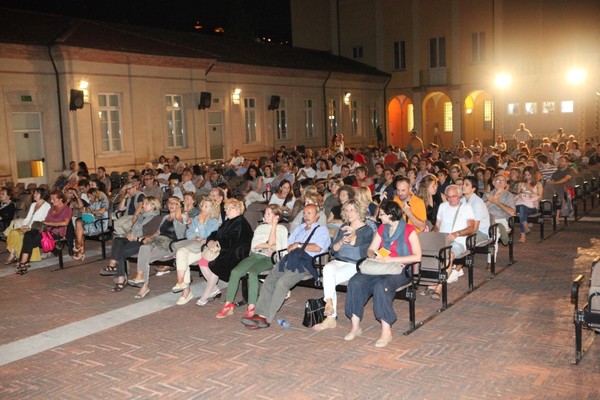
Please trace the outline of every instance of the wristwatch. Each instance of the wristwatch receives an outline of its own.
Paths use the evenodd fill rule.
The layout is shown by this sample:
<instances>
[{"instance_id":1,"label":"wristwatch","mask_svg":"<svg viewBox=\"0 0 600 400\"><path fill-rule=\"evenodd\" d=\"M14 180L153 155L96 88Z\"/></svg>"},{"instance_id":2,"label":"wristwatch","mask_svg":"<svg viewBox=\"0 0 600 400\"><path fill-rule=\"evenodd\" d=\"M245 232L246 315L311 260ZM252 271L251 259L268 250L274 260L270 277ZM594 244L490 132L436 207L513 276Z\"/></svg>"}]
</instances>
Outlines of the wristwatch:
<instances>
[{"instance_id":1,"label":"wristwatch","mask_svg":"<svg viewBox=\"0 0 600 400\"><path fill-rule=\"evenodd\" d=\"M299 248L303 247L302 246L299 242L296 247Z\"/></svg>"}]
</instances>

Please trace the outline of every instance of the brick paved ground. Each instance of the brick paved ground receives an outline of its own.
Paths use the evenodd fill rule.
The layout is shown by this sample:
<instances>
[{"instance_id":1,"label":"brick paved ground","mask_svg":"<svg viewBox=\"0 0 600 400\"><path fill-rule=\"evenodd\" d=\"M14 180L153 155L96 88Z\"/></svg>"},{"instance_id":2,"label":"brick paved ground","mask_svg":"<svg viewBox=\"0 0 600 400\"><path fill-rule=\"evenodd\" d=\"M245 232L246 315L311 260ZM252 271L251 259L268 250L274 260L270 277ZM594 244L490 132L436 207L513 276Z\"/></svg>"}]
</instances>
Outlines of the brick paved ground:
<instances>
[{"instance_id":1,"label":"brick paved ground","mask_svg":"<svg viewBox=\"0 0 600 400\"><path fill-rule=\"evenodd\" d=\"M49 268L39 268L22 277L7 272L0 280L0 358L22 345L34 355L0 366L0 399L215 398L342 398L480 399L487 398L600 399L597 377L600 372L600 343L594 343L578 367L570 364L574 357L572 312L568 294L572 278L583 271L588 277L591 260L600 255L599 222L576 222L540 244L534 227L531 244L516 244L516 264L507 268L507 248L499 249L499 276L487 282L483 255L476 258L476 284L486 283L442 313L435 312L439 304L421 295L417 301L417 320L432 319L408 337L400 333L408 328L406 302L395 301L398 316L393 343L383 350L373 347L380 328L369 310L363 322L364 336L348 343L342 339L351 324L341 315L336 330L317 333L300 326L304 300L318 295L317 291L298 287L279 313L293 324L287 331L277 326L258 331L248 331L238 321L243 311L221 321L214 318L222 303L217 301L201 309L193 303L175 307L176 295L168 293L175 280L173 274L151 278L152 293L142 300L134 300L135 289L110 294L111 280L97 275L104 262L95 256L81 266L52 273ZM466 287L466 276L449 288L451 302L462 296ZM42 345L56 332L66 342L48 350L35 350L37 345ZM599 219L599 206L588 217ZM73 331L79 339L68 341ZM112 326L107 330L98 321ZM0 275L10 267L1 267Z\"/></svg>"}]
</instances>

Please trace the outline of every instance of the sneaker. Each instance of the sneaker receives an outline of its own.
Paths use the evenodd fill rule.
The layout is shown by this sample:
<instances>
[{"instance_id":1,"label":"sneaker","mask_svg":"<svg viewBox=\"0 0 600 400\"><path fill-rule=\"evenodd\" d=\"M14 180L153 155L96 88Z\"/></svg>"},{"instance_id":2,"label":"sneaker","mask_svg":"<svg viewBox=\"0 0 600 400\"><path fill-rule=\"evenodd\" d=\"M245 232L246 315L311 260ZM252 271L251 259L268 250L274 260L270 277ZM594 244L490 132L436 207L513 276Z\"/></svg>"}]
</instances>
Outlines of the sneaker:
<instances>
[{"instance_id":1,"label":"sneaker","mask_svg":"<svg viewBox=\"0 0 600 400\"><path fill-rule=\"evenodd\" d=\"M235 304L231 302L227 302L222 308L216 315L216 319L221 319L231 315L233 315L234 310L235 308Z\"/></svg>"},{"instance_id":2,"label":"sneaker","mask_svg":"<svg viewBox=\"0 0 600 400\"><path fill-rule=\"evenodd\" d=\"M459 275L457 271L456 270L452 270L452 271L449 275L447 279L447 283L453 283L458 281Z\"/></svg>"},{"instance_id":3,"label":"sneaker","mask_svg":"<svg viewBox=\"0 0 600 400\"><path fill-rule=\"evenodd\" d=\"M459 270L457 270L458 276L459 277L460 277L464 276L464 272L462 268Z\"/></svg>"},{"instance_id":4,"label":"sneaker","mask_svg":"<svg viewBox=\"0 0 600 400\"><path fill-rule=\"evenodd\" d=\"M188 303L193 297L193 293L190 291L187 297L181 296L179 298L176 303L178 305L183 305Z\"/></svg>"},{"instance_id":5,"label":"sneaker","mask_svg":"<svg viewBox=\"0 0 600 400\"><path fill-rule=\"evenodd\" d=\"M171 271L169 270L165 270L167 271L157 271L156 274L157 277L165 275L170 273Z\"/></svg>"}]
</instances>

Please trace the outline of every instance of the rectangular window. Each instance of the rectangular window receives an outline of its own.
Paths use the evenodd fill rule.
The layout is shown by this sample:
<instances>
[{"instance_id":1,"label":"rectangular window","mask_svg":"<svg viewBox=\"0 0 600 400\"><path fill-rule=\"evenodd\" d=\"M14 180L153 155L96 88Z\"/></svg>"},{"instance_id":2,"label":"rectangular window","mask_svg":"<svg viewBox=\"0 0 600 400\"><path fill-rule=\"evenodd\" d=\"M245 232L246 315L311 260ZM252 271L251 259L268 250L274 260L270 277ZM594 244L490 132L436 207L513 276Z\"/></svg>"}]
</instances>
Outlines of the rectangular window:
<instances>
[{"instance_id":1,"label":"rectangular window","mask_svg":"<svg viewBox=\"0 0 600 400\"><path fill-rule=\"evenodd\" d=\"M104 152L123 151L122 141L121 116L120 95L115 93L98 93L98 112L100 123L100 132L102 144L102 151Z\"/></svg>"},{"instance_id":2,"label":"rectangular window","mask_svg":"<svg viewBox=\"0 0 600 400\"><path fill-rule=\"evenodd\" d=\"M361 46L357 46L353 47L353 58L355 59L364 57L363 56L363 47Z\"/></svg>"},{"instance_id":3,"label":"rectangular window","mask_svg":"<svg viewBox=\"0 0 600 400\"><path fill-rule=\"evenodd\" d=\"M393 57L393 70L406 70L406 48L405 41L398 41L394 42Z\"/></svg>"},{"instance_id":4,"label":"rectangular window","mask_svg":"<svg viewBox=\"0 0 600 400\"><path fill-rule=\"evenodd\" d=\"M308 138L315 138L314 119L313 99L304 99L304 107L305 137Z\"/></svg>"},{"instance_id":5,"label":"rectangular window","mask_svg":"<svg viewBox=\"0 0 600 400\"><path fill-rule=\"evenodd\" d=\"M256 120L256 100L253 98L244 98L244 106L245 128L245 135L246 143L255 142L256 140L257 123Z\"/></svg>"},{"instance_id":6,"label":"rectangular window","mask_svg":"<svg viewBox=\"0 0 600 400\"><path fill-rule=\"evenodd\" d=\"M445 37L441 37L437 38L430 38L430 68L442 68L446 67L446 52Z\"/></svg>"},{"instance_id":7,"label":"rectangular window","mask_svg":"<svg viewBox=\"0 0 600 400\"><path fill-rule=\"evenodd\" d=\"M483 129L489 131L493 130L494 124L493 126L494 114L494 105L493 101L489 100L485 100L487 101L484 101L483 122Z\"/></svg>"},{"instance_id":8,"label":"rectangular window","mask_svg":"<svg viewBox=\"0 0 600 400\"><path fill-rule=\"evenodd\" d=\"M377 106L377 102L373 102L371 106L370 112L371 122L371 130L370 134L372 138L374 132L377 139L377 140L383 142L383 137L378 136L383 135L383 131L381 129L378 133L379 119Z\"/></svg>"},{"instance_id":9,"label":"rectangular window","mask_svg":"<svg viewBox=\"0 0 600 400\"><path fill-rule=\"evenodd\" d=\"M350 107L351 105L351 135L356 137L359 133L359 112L358 101L354 100L351 100Z\"/></svg>"},{"instance_id":10,"label":"rectangular window","mask_svg":"<svg viewBox=\"0 0 600 400\"><path fill-rule=\"evenodd\" d=\"M525 105L525 114L530 114L530 115L538 113L537 112L537 103L533 102L526 102Z\"/></svg>"},{"instance_id":11,"label":"rectangular window","mask_svg":"<svg viewBox=\"0 0 600 400\"><path fill-rule=\"evenodd\" d=\"M510 115L519 115L520 113L520 107L519 103L509 103L507 107L507 113Z\"/></svg>"},{"instance_id":12,"label":"rectangular window","mask_svg":"<svg viewBox=\"0 0 600 400\"><path fill-rule=\"evenodd\" d=\"M182 95L166 95L165 98L166 107L165 112L167 126L168 146L180 148L185 146L185 139L183 119L183 112Z\"/></svg>"},{"instance_id":13,"label":"rectangular window","mask_svg":"<svg viewBox=\"0 0 600 400\"><path fill-rule=\"evenodd\" d=\"M277 136L276 134L278 140L284 140L288 139L287 120L286 99L282 98L281 97L279 107L276 111L277 129Z\"/></svg>"},{"instance_id":14,"label":"rectangular window","mask_svg":"<svg viewBox=\"0 0 600 400\"><path fill-rule=\"evenodd\" d=\"M444 131L447 132L452 132L453 130L453 124L452 107L452 103L450 102L445 102L444 105Z\"/></svg>"},{"instance_id":15,"label":"rectangular window","mask_svg":"<svg viewBox=\"0 0 600 400\"><path fill-rule=\"evenodd\" d=\"M555 113L555 103L553 102L543 102L543 108L542 110L543 114L551 114Z\"/></svg>"},{"instance_id":16,"label":"rectangular window","mask_svg":"<svg viewBox=\"0 0 600 400\"><path fill-rule=\"evenodd\" d=\"M337 135L338 126L337 115L337 104L336 100L332 99L330 99L328 103L328 131L329 137L333 137L333 135Z\"/></svg>"},{"instance_id":17,"label":"rectangular window","mask_svg":"<svg viewBox=\"0 0 600 400\"><path fill-rule=\"evenodd\" d=\"M472 34L472 63L481 63L485 62L485 32L476 32Z\"/></svg>"},{"instance_id":18,"label":"rectangular window","mask_svg":"<svg viewBox=\"0 0 600 400\"><path fill-rule=\"evenodd\" d=\"M574 102L572 101L561 101L561 113L573 113L574 111Z\"/></svg>"}]
</instances>

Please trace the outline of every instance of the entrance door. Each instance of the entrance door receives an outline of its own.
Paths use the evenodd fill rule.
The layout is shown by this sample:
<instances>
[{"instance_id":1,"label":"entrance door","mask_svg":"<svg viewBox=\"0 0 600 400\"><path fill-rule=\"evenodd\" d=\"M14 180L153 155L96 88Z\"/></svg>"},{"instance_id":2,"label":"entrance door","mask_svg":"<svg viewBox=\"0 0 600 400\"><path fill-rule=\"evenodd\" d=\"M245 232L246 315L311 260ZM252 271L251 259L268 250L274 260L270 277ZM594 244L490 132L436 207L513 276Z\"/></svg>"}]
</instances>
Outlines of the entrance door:
<instances>
[{"instance_id":1,"label":"entrance door","mask_svg":"<svg viewBox=\"0 0 600 400\"><path fill-rule=\"evenodd\" d=\"M210 156L211 160L216 160L223 159L224 154L223 135L223 111L207 111L207 119L209 135L210 147Z\"/></svg>"},{"instance_id":2,"label":"entrance door","mask_svg":"<svg viewBox=\"0 0 600 400\"><path fill-rule=\"evenodd\" d=\"M47 183L47 177L45 171L45 157L40 113L34 112L30 113L12 113L12 119L13 133L16 151L17 170L18 180L22 182L40 184Z\"/></svg>"}]
</instances>

